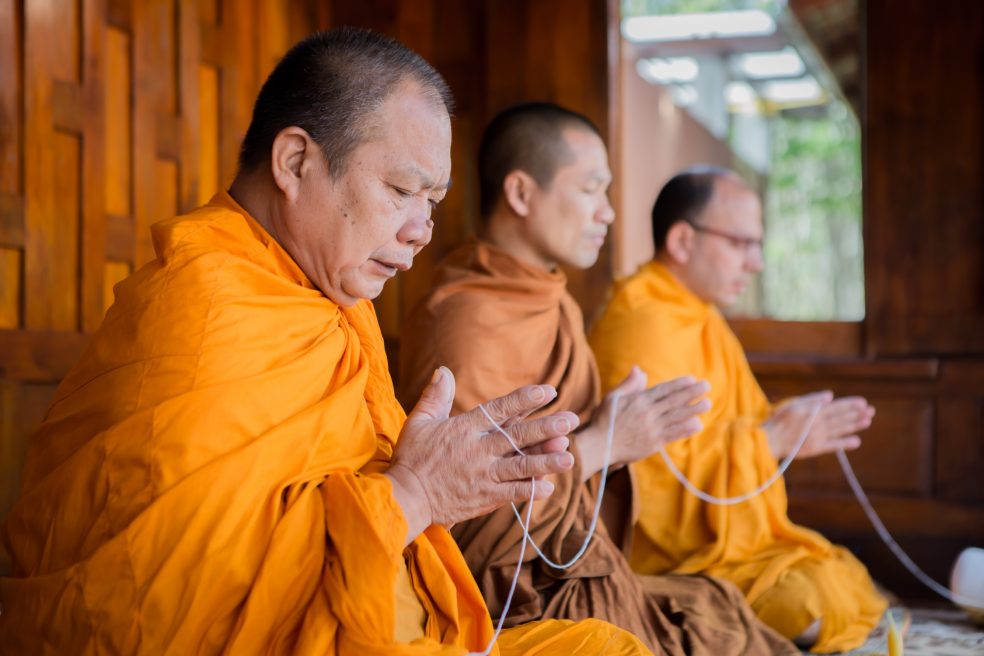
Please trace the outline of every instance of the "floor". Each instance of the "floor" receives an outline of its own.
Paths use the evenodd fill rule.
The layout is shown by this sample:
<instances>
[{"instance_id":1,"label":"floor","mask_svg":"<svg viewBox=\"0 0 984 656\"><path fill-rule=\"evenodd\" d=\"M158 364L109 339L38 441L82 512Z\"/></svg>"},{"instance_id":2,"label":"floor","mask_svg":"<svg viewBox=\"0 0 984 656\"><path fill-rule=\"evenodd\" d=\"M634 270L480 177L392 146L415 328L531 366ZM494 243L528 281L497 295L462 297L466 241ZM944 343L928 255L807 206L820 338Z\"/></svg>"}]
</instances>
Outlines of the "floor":
<instances>
[{"instance_id":1,"label":"floor","mask_svg":"<svg viewBox=\"0 0 984 656\"><path fill-rule=\"evenodd\" d=\"M954 608L897 608L891 609L897 624L901 624L904 632L904 656L984 656L984 624L976 624L961 610ZM863 646L850 652L846 652L844 656L872 656L888 654L887 641L888 621L885 617Z\"/></svg>"}]
</instances>

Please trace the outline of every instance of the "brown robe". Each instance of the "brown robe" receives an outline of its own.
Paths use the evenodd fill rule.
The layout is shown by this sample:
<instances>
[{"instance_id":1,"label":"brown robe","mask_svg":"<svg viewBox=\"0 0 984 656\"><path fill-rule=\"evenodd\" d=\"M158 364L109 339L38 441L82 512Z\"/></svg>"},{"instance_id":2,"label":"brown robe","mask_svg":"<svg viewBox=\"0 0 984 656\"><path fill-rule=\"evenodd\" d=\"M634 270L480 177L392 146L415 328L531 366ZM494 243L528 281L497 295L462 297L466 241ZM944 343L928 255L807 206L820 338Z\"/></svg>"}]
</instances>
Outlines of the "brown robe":
<instances>
[{"instance_id":1,"label":"brown robe","mask_svg":"<svg viewBox=\"0 0 984 656\"><path fill-rule=\"evenodd\" d=\"M434 287L410 314L401 338L400 400L411 408L437 366L450 367L458 382L454 412L463 412L525 384L544 383L555 386L559 396L540 412L573 411L586 423L600 401L598 371L585 336L581 311L566 289L566 276L529 265L484 242L466 244L448 256L437 270ZM528 546L506 627L541 618L601 618L634 633L657 654L799 654L793 646L757 619L738 590L728 583L701 576L638 576L632 572L624 555L632 519L632 485L626 469L610 474L603 518L585 555L571 568L559 571L548 566ZM509 505L488 515L455 526L452 531L482 591L494 619L500 616L521 548L522 531ZM578 463L572 471L551 478L556 488L549 501L535 503L530 533L543 552L557 563L569 559L583 543L593 512L600 475L581 485ZM526 504L518 504L519 511L525 518Z\"/></svg>"}]
</instances>

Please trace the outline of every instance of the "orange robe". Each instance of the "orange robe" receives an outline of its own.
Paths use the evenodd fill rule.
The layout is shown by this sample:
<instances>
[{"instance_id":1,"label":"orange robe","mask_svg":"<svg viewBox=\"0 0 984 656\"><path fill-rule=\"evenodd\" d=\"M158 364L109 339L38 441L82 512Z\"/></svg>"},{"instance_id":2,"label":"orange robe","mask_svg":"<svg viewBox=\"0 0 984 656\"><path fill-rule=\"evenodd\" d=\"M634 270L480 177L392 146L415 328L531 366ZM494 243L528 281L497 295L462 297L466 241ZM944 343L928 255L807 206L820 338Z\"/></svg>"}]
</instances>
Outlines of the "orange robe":
<instances>
[{"instance_id":1,"label":"orange robe","mask_svg":"<svg viewBox=\"0 0 984 656\"><path fill-rule=\"evenodd\" d=\"M760 617L787 637L796 637L820 617L823 621L814 652L840 651L860 645L883 614L887 603L875 590L866 569L845 548L833 545L818 533L793 524L788 517L786 492L782 479L758 497L738 505L721 506L704 503L685 490L657 455L635 465L642 509L636 527L630 564L640 573L701 572L734 581L744 593ZM753 490L778 468L761 425L772 410L752 373L742 348L718 309L699 300L659 262L652 262L616 286L612 299L590 336L605 390L614 387L636 363L648 374L650 384L687 374L709 381L712 408L702 419L706 429L692 437L666 447L676 466L699 488L718 497L736 496Z\"/></svg>"},{"instance_id":2,"label":"orange robe","mask_svg":"<svg viewBox=\"0 0 984 656\"><path fill-rule=\"evenodd\" d=\"M572 410L586 423L600 401L597 369L585 335L581 310L567 291L565 274L526 264L485 241L455 249L438 267L434 286L408 316L401 338L400 398L408 405L416 401L437 365L447 365L456 376L455 413L469 410L485 399L502 395L524 384L545 383L557 388L557 397L538 413ZM700 576L639 576L632 572L623 550L632 522L632 486L625 468L609 475L601 522L584 556L572 567L559 571L547 565L528 547L507 624L552 618L571 619L598 617L634 633L656 653L719 656L799 653L795 647L758 620L734 585ZM495 618L500 616L524 537L510 506L456 525L452 532ZM582 545L595 509L600 474L582 485L579 464L571 471L549 477L556 487L549 501L534 503L531 536L552 561L565 562ZM525 518L527 503L516 504Z\"/></svg>"},{"instance_id":3,"label":"orange robe","mask_svg":"<svg viewBox=\"0 0 984 656\"><path fill-rule=\"evenodd\" d=\"M343 309L316 290L288 255L224 192L207 206L152 228L157 259L116 287L116 301L83 357L62 383L29 451L20 499L6 521L4 537L15 566L15 577L0 579L0 644L16 653L460 654L484 647L493 632L488 611L457 547L445 529L433 525L404 549L407 526L384 471L405 418L394 396L374 310L368 301ZM559 651L612 642L616 653L645 653L634 638L603 624L552 623L523 627L501 638L502 653L542 653L550 643Z\"/></svg>"}]
</instances>

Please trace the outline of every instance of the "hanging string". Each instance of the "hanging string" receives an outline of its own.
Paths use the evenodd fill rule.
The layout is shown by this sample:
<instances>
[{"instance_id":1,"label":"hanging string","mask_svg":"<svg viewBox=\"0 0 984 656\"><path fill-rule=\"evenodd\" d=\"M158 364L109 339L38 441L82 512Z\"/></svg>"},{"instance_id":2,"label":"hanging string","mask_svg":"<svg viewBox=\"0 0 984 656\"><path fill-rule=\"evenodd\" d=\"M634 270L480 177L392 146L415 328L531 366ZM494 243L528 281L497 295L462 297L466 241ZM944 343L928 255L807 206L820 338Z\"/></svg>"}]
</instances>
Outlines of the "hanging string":
<instances>
[{"instance_id":1,"label":"hanging string","mask_svg":"<svg viewBox=\"0 0 984 656\"><path fill-rule=\"evenodd\" d=\"M823 402L813 402L813 407L809 416L805 422L802 430L792 451L780 464L777 470L763 483L754 489L742 495L731 497L718 497L707 493L695 486L676 466L666 451L664 446L660 445L658 450L665 464L681 484L693 495L706 502L716 505L735 505L749 500L764 492L783 476L805 443L819 413L823 405Z\"/></svg>"},{"instance_id":2,"label":"hanging string","mask_svg":"<svg viewBox=\"0 0 984 656\"><path fill-rule=\"evenodd\" d=\"M975 599L954 593L949 589L935 581L916 565L891 535L875 511L861 486L845 453L842 449L838 449L836 455L848 483L872 525L885 544L913 576L926 586L941 596L956 604L973 608L984 611L984 599Z\"/></svg>"},{"instance_id":3,"label":"hanging string","mask_svg":"<svg viewBox=\"0 0 984 656\"><path fill-rule=\"evenodd\" d=\"M515 573L514 573L508 593L494 633L486 647L482 652L469 652L468 656L489 656L501 632L510 607L521 571L521 567L525 556L526 540L524 539L522 543ZM526 520L527 526L531 519L535 489L535 479L532 483L531 492Z\"/></svg>"},{"instance_id":4,"label":"hanging string","mask_svg":"<svg viewBox=\"0 0 984 656\"><path fill-rule=\"evenodd\" d=\"M529 527L531 522L535 492L535 479L531 479L531 493L527 509L525 522L520 516L515 504L511 504L523 533L519 556L516 568L496 629L485 650L481 652L470 652L468 656L489 656L501 632L510 608L524 559L527 542L532 546L540 558L552 567L559 569L565 569L576 563L585 553L595 532L600 513L611 456L614 434L614 427L617 405L620 394L616 392L611 395L611 411L606 439L606 448L598 497L587 536L580 549L566 564L556 564L547 558L529 534ZM518 455L526 455L516 444L511 437L491 416L481 403L478 407L496 430L504 436Z\"/></svg>"},{"instance_id":5,"label":"hanging string","mask_svg":"<svg viewBox=\"0 0 984 656\"><path fill-rule=\"evenodd\" d=\"M583 543L577 552L567 561L563 563L557 563L547 557L529 534L529 521L524 522L514 502L511 506L515 516L523 530L524 540L529 542L538 556L549 566L555 569L568 569L578 562L587 550L595 532L600 515L611 459L611 455L614 438L614 428L617 411L617 404L621 393L615 392L610 397L611 408L607 430L605 451L598 494L588 532ZM487 412L484 407L480 405L482 411L498 432L505 436L517 454L524 455L505 430L500 427Z\"/></svg>"},{"instance_id":6,"label":"hanging string","mask_svg":"<svg viewBox=\"0 0 984 656\"><path fill-rule=\"evenodd\" d=\"M948 600L956 604L977 609L984 610L984 600L976 599L956 594L927 575L905 552L883 524L867 497L857 478L843 449L837 449L836 456L850 487L866 515L879 536L896 557L913 576L931 590ZM739 496L722 498L705 493L690 482L670 459L664 447L660 446L659 451L666 465L682 485L695 496L709 503L717 505L732 505L744 502L762 493L778 480L785 472L804 444L823 404L816 403L793 450L783 461L775 473L765 482L750 492Z\"/></svg>"}]
</instances>

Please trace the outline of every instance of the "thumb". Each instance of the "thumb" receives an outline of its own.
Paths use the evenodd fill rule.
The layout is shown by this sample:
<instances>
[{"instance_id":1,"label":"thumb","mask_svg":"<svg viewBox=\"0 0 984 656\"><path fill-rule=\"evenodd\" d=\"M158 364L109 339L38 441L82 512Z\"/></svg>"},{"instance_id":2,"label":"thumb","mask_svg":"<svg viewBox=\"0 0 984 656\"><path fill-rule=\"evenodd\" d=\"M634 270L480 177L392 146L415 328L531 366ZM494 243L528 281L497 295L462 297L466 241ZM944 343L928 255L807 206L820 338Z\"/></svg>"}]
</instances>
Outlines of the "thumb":
<instances>
[{"instance_id":1,"label":"thumb","mask_svg":"<svg viewBox=\"0 0 984 656\"><path fill-rule=\"evenodd\" d=\"M646 387L648 381L648 377L638 365L634 365L624 380L608 394L618 393L620 396L624 396L643 391Z\"/></svg>"},{"instance_id":2,"label":"thumb","mask_svg":"<svg viewBox=\"0 0 984 656\"><path fill-rule=\"evenodd\" d=\"M449 417L455 394L455 382L453 374L448 368L441 366L434 373L430 382L423 391L419 400L407 418L407 422L440 420L444 420Z\"/></svg>"}]
</instances>

